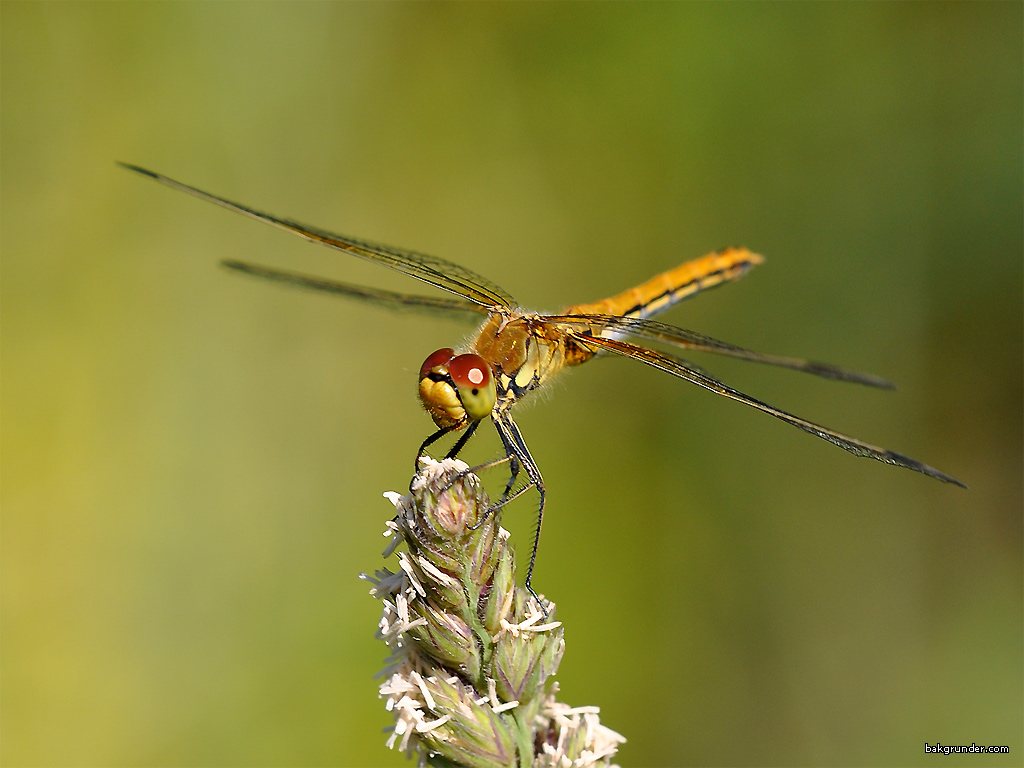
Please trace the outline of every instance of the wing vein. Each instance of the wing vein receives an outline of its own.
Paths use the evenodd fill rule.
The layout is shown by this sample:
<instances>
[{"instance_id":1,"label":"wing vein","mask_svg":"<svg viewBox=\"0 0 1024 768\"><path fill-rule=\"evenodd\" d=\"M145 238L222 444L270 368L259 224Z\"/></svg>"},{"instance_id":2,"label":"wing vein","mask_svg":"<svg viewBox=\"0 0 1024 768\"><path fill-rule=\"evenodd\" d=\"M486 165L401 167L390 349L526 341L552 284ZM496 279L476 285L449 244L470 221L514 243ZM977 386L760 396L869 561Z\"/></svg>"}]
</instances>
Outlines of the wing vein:
<instances>
[{"instance_id":1,"label":"wing vein","mask_svg":"<svg viewBox=\"0 0 1024 768\"><path fill-rule=\"evenodd\" d=\"M502 289L490 281L466 268L442 258L337 234L288 219L278 217L203 191L152 171L134 165L119 163L122 167L153 179L167 186L299 236L307 240L319 243L386 266L439 288L462 297L483 308L500 307L512 307L515 301Z\"/></svg>"},{"instance_id":2,"label":"wing vein","mask_svg":"<svg viewBox=\"0 0 1024 768\"><path fill-rule=\"evenodd\" d=\"M870 374L854 371L837 366L812 360L756 352L689 330L651 320L598 314L545 315L545 319L565 325L574 326L582 325L595 327L601 333L623 334L666 343L685 349L711 353L764 364L796 370L829 379L856 383L879 388L894 389L895 385L886 379Z\"/></svg>"},{"instance_id":3,"label":"wing vein","mask_svg":"<svg viewBox=\"0 0 1024 768\"><path fill-rule=\"evenodd\" d=\"M680 358L615 339L574 334L574 339L585 346L607 350L620 355L631 358L695 384L715 393L751 406L780 420L827 441L855 455L910 469L942 481L966 488L962 482L934 468L907 456L865 442L814 423L767 404L743 393L721 382L700 368Z\"/></svg>"}]
</instances>

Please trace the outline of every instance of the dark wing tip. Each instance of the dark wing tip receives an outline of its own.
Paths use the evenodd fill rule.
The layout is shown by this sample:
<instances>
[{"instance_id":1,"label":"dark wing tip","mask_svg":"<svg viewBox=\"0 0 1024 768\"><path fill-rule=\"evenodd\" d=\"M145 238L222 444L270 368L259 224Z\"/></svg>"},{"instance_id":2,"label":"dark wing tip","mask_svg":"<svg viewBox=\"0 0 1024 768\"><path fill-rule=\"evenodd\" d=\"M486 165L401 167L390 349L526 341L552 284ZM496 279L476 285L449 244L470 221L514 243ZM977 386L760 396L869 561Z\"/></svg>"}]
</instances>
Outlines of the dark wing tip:
<instances>
[{"instance_id":1,"label":"dark wing tip","mask_svg":"<svg viewBox=\"0 0 1024 768\"><path fill-rule=\"evenodd\" d=\"M929 467L930 472L926 472L927 475L939 480L956 486L969 491L969 486L955 478L933 468Z\"/></svg>"},{"instance_id":2,"label":"dark wing tip","mask_svg":"<svg viewBox=\"0 0 1024 768\"><path fill-rule=\"evenodd\" d=\"M307 278L301 275L281 271L246 262L229 259L224 259L219 262L221 266L232 271L266 279L310 287L309 283L316 282L315 278Z\"/></svg>"},{"instance_id":3,"label":"dark wing tip","mask_svg":"<svg viewBox=\"0 0 1024 768\"><path fill-rule=\"evenodd\" d=\"M923 472L928 476L946 483L951 484L966 490L969 490L969 486L955 478L942 472L928 466L928 471Z\"/></svg>"},{"instance_id":4,"label":"dark wing tip","mask_svg":"<svg viewBox=\"0 0 1024 768\"><path fill-rule=\"evenodd\" d=\"M282 280L285 282L301 282L301 276L288 273L282 272L246 262L229 259L224 259L219 262L222 267L245 274L273 280Z\"/></svg>"},{"instance_id":5,"label":"dark wing tip","mask_svg":"<svg viewBox=\"0 0 1024 768\"><path fill-rule=\"evenodd\" d=\"M828 379L849 382L886 390L894 390L898 387L893 381L873 374L850 370L826 363L812 360L808 360L799 370Z\"/></svg>"},{"instance_id":6,"label":"dark wing tip","mask_svg":"<svg viewBox=\"0 0 1024 768\"><path fill-rule=\"evenodd\" d=\"M149 177L155 179L159 179L159 175L153 172L139 166L119 161L115 161L117 165L123 168Z\"/></svg>"},{"instance_id":7,"label":"dark wing tip","mask_svg":"<svg viewBox=\"0 0 1024 768\"><path fill-rule=\"evenodd\" d=\"M933 478L968 490L968 486L955 478L932 467L902 454L891 451L887 451L885 456L879 457L882 461L886 461L921 473Z\"/></svg>"}]
</instances>

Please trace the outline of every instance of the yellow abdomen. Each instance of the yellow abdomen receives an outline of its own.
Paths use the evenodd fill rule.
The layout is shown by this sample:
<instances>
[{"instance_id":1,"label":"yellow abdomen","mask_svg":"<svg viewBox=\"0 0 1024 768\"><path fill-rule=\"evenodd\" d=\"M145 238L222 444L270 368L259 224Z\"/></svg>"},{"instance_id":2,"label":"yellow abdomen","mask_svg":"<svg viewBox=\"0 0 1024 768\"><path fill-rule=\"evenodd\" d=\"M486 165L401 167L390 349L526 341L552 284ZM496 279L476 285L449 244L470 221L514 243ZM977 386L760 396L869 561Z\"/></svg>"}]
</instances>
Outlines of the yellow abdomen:
<instances>
[{"instance_id":1,"label":"yellow abdomen","mask_svg":"<svg viewBox=\"0 0 1024 768\"><path fill-rule=\"evenodd\" d=\"M593 303L570 307L565 314L603 314L641 319L649 317L703 290L740 278L752 267L763 262L763 257L744 248L728 248L684 263L618 295Z\"/></svg>"}]
</instances>

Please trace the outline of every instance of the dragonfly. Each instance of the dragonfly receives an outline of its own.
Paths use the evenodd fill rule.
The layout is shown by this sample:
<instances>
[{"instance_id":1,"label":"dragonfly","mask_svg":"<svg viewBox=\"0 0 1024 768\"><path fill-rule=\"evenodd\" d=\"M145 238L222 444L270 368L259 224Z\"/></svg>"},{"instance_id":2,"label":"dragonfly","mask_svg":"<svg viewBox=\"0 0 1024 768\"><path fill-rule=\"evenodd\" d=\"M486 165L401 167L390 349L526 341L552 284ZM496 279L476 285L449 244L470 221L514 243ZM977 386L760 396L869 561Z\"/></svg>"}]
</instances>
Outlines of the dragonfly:
<instances>
[{"instance_id":1,"label":"dragonfly","mask_svg":"<svg viewBox=\"0 0 1024 768\"><path fill-rule=\"evenodd\" d=\"M563 370L598 356L616 355L629 358L756 409L858 456L909 469L966 489L963 482L913 458L862 441L807 420L742 393L684 358L631 341L657 342L680 350L710 353L800 371L829 379L891 390L895 385L882 378L811 360L755 352L693 331L649 319L681 301L713 287L737 280L764 259L745 248L727 248L684 263L618 295L592 303L571 306L556 315L525 311L504 289L465 267L435 256L348 237L266 213L198 189L136 165L118 165L180 191L312 241L392 269L447 292L451 297L420 296L354 285L235 260L223 260L225 267L264 279L390 307L484 316L475 338L461 352L447 346L430 354L420 367L418 386L419 399L437 427L418 448L416 465L430 446L448 434L462 432L444 458L455 458L488 416L503 445L504 457L466 471L475 471L508 462L510 477L503 494L489 509L493 511L533 489L539 497L536 527L525 586L536 597L531 585L547 494L542 476L512 415L513 407ZM517 487L520 471L527 479Z\"/></svg>"}]
</instances>

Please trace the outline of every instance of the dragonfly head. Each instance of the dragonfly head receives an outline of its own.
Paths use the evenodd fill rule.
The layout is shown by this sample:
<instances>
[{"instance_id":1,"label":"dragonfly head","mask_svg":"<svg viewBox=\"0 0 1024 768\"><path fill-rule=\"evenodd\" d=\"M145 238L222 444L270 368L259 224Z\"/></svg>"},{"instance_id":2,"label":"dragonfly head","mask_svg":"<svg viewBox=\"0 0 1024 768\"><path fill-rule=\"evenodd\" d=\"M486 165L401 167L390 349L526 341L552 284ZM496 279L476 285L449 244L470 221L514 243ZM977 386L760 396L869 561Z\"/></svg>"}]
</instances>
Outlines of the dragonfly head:
<instances>
[{"instance_id":1,"label":"dragonfly head","mask_svg":"<svg viewBox=\"0 0 1024 768\"><path fill-rule=\"evenodd\" d=\"M455 355L452 348L443 348L429 355L421 366L419 382L419 396L425 408L440 428L460 429L472 421L479 421L490 414L496 401L496 390L491 368L481 356L474 354Z\"/></svg>"}]
</instances>

